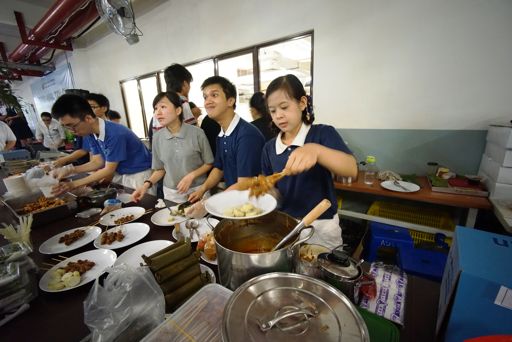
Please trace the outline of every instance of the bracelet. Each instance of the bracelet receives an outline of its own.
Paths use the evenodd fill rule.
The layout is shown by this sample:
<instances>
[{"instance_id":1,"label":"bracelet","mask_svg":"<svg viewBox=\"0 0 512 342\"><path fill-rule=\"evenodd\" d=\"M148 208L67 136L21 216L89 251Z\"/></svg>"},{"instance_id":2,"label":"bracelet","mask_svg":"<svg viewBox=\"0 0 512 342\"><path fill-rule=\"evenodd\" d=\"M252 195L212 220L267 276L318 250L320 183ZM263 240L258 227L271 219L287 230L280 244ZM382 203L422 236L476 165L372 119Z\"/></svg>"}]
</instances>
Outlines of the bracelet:
<instances>
[{"instance_id":1,"label":"bracelet","mask_svg":"<svg viewBox=\"0 0 512 342\"><path fill-rule=\"evenodd\" d=\"M150 188L154 186L152 185L154 185L152 181L148 180L145 180L144 183L149 183L150 184Z\"/></svg>"}]
</instances>

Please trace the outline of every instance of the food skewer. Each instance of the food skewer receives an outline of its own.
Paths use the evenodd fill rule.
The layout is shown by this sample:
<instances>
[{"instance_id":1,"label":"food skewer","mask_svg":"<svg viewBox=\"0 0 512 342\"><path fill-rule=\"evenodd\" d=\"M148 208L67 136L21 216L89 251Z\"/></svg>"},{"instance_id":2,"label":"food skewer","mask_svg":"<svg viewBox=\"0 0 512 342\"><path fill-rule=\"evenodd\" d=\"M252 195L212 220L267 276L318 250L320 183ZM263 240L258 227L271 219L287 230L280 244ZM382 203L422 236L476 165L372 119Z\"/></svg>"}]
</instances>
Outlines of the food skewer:
<instances>
[{"instance_id":1,"label":"food skewer","mask_svg":"<svg viewBox=\"0 0 512 342\"><path fill-rule=\"evenodd\" d=\"M249 189L249 197L258 197L265 194L274 187L275 183L281 179L289 174L288 170L284 169L283 171L268 176L260 175L254 177L247 181L239 183L239 187L242 189Z\"/></svg>"}]
</instances>

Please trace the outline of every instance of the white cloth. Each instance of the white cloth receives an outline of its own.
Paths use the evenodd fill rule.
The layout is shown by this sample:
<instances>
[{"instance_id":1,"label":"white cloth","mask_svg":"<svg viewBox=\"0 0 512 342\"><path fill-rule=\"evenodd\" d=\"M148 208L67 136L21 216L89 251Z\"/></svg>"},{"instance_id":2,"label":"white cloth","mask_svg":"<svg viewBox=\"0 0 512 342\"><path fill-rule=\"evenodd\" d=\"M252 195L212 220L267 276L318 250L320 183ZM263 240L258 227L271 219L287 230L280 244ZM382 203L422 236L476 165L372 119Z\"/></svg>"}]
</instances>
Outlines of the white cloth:
<instances>
[{"instance_id":1,"label":"white cloth","mask_svg":"<svg viewBox=\"0 0 512 342\"><path fill-rule=\"evenodd\" d=\"M316 244L324 246L332 250L333 249L343 244L341 233L341 228L339 224L339 217L337 213L331 219L315 220L312 224L315 230L313 236L305 242L308 244ZM310 230L305 228L301 233L301 238L303 238L309 234Z\"/></svg>"},{"instance_id":2,"label":"white cloth","mask_svg":"<svg viewBox=\"0 0 512 342\"><path fill-rule=\"evenodd\" d=\"M116 172L112 180L114 182L133 189L137 189L143 185L145 180L146 180L150 177L152 173L152 169L148 169L134 174L127 174L121 175ZM148 189L146 193L152 195L156 195L156 191L153 187Z\"/></svg>"},{"instance_id":3,"label":"white cloth","mask_svg":"<svg viewBox=\"0 0 512 342\"><path fill-rule=\"evenodd\" d=\"M8 125L2 121L0 121L0 151L3 151L5 147L7 142L12 141L16 141L16 136Z\"/></svg>"},{"instance_id":4,"label":"white cloth","mask_svg":"<svg viewBox=\"0 0 512 342\"><path fill-rule=\"evenodd\" d=\"M188 98L180 94L180 98L182 103L182 110L183 122L193 125L196 125L197 121L193 114L188 101Z\"/></svg>"},{"instance_id":5,"label":"white cloth","mask_svg":"<svg viewBox=\"0 0 512 342\"><path fill-rule=\"evenodd\" d=\"M65 138L64 130L61 124L56 120L52 119L48 128L44 122L39 122L36 128L36 138L39 140L43 140L43 145L47 148L51 149L55 149L59 147Z\"/></svg>"},{"instance_id":6,"label":"white cloth","mask_svg":"<svg viewBox=\"0 0 512 342\"><path fill-rule=\"evenodd\" d=\"M200 186L194 187L189 189L186 193L182 194L177 191L177 190L164 186L163 187L164 199L180 204L185 202L188 200L188 196L193 192L199 189Z\"/></svg>"}]
</instances>

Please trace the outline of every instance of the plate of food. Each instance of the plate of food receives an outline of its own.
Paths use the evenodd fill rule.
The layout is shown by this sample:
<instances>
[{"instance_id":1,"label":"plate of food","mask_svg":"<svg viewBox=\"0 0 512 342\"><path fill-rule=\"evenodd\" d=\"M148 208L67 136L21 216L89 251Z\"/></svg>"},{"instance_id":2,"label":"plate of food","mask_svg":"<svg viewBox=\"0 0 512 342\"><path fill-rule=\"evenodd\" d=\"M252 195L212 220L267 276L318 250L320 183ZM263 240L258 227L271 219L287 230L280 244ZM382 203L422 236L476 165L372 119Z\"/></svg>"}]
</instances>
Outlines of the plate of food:
<instances>
[{"instance_id":1,"label":"plate of food","mask_svg":"<svg viewBox=\"0 0 512 342\"><path fill-rule=\"evenodd\" d=\"M198 242L196 249L200 251L201 255L200 254L201 259L210 264L218 265L217 258L215 240L212 232L208 232L200 236L202 237Z\"/></svg>"},{"instance_id":2,"label":"plate of food","mask_svg":"<svg viewBox=\"0 0 512 342\"><path fill-rule=\"evenodd\" d=\"M144 214L146 210L142 207L134 206L136 207L128 207L115 210L104 215L99 219L99 224L106 226L115 226L131 222L138 219Z\"/></svg>"},{"instance_id":3,"label":"plate of food","mask_svg":"<svg viewBox=\"0 0 512 342\"><path fill-rule=\"evenodd\" d=\"M198 220L190 220L180 223L179 226L180 231L183 233L185 237L189 237L192 242L199 242L199 237L212 232L212 227L214 227L218 224L219 220L212 218L206 217ZM194 221L197 222L197 226L193 229L186 228L188 222L188 227L191 227L190 223ZM176 229L173 229L172 234L173 238L178 239L176 232Z\"/></svg>"},{"instance_id":4,"label":"plate of food","mask_svg":"<svg viewBox=\"0 0 512 342\"><path fill-rule=\"evenodd\" d=\"M268 193L258 197L249 197L249 190L240 191L236 190L222 192L208 198L205 202L205 209L212 215L218 217L232 219L239 219L254 218L268 214L276 208L277 202L275 198Z\"/></svg>"},{"instance_id":5,"label":"plate of food","mask_svg":"<svg viewBox=\"0 0 512 342\"><path fill-rule=\"evenodd\" d=\"M169 208L171 209L170 211L167 207L158 211L151 216L151 222L156 225L161 226L173 226L184 221L188 219L185 215L184 210L177 205Z\"/></svg>"},{"instance_id":6,"label":"plate of food","mask_svg":"<svg viewBox=\"0 0 512 342\"><path fill-rule=\"evenodd\" d=\"M215 274L212 269L205 265L201 264L200 263L200 267L201 273L208 273L209 275L210 280L211 278L211 283L216 283L216 278Z\"/></svg>"},{"instance_id":7,"label":"plate of food","mask_svg":"<svg viewBox=\"0 0 512 342\"><path fill-rule=\"evenodd\" d=\"M97 237L94 241L94 245L96 248L113 249L123 248L141 240L148 234L150 229L149 225L143 223L135 222L117 226L107 230Z\"/></svg>"},{"instance_id":8,"label":"plate of food","mask_svg":"<svg viewBox=\"0 0 512 342\"><path fill-rule=\"evenodd\" d=\"M420 186L416 184L408 182L402 181L384 181L380 183L382 187L389 190L399 192L406 192L404 193L412 192L416 192L420 190Z\"/></svg>"},{"instance_id":9,"label":"plate of food","mask_svg":"<svg viewBox=\"0 0 512 342\"><path fill-rule=\"evenodd\" d=\"M154 240L143 243L137 245L129 249L119 256L115 262L115 266L116 266L122 263L135 267L139 267L141 263L145 263L141 256L143 255L150 255L155 253L173 244L174 242L167 240Z\"/></svg>"},{"instance_id":10,"label":"plate of food","mask_svg":"<svg viewBox=\"0 0 512 342\"><path fill-rule=\"evenodd\" d=\"M83 226L85 227L74 228L55 235L44 242L40 246L38 251L42 254L56 254L63 253L80 248L97 238L101 233L101 228L96 226Z\"/></svg>"},{"instance_id":11,"label":"plate of food","mask_svg":"<svg viewBox=\"0 0 512 342\"><path fill-rule=\"evenodd\" d=\"M116 252L105 249L97 249L78 254L62 261L55 265L42 276L39 282L39 287L42 291L49 292L61 292L82 286L94 280L106 271L106 269L114 264L117 257Z\"/></svg>"}]
</instances>

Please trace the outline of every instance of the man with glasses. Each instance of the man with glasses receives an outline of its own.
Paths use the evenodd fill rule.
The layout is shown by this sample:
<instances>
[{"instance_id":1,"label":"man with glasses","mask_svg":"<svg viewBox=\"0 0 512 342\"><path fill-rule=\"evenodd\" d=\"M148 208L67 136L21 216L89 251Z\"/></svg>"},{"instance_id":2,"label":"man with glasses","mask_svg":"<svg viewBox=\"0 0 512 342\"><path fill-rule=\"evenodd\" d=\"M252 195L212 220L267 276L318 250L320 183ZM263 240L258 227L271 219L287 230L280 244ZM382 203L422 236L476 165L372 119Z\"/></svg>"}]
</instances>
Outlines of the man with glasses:
<instances>
[{"instance_id":1,"label":"man with glasses","mask_svg":"<svg viewBox=\"0 0 512 342\"><path fill-rule=\"evenodd\" d=\"M110 105L109 101L107 97L101 94L91 93L89 93L86 98L94 113L97 117L102 119L105 120L109 120L107 113L108 113L110 109Z\"/></svg>"},{"instance_id":2,"label":"man with glasses","mask_svg":"<svg viewBox=\"0 0 512 342\"><path fill-rule=\"evenodd\" d=\"M151 175L151 154L137 136L125 126L98 118L87 101L78 95L66 94L58 98L52 108L52 115L66 128L78 136L84 137L84 141L88 142L93 157L88 163L78 166L67 165L56 173L60 179L72 173L81 173L95 171L87 177L69 182L62 182L53 188L53 194L60 194L78 187L106 179L110 179L114 182L130 188L137 188L143 185L145 180Z\"/></svg>"},{"instance_id":3,"label":"man with glasses","mask_svg":"<svg viewBox=\"0 0 512 342\"><path fill-rule=\"evenodd\" d=\"M40 142L42 142L44 147L49 150L56 150L64 145L65 135L64 131L60 123L56 120L52 118L51 114L47 112L42 112L41 117L42 123L38 123L36 130L36 139Z\"/></svg>"}]
</instances>

